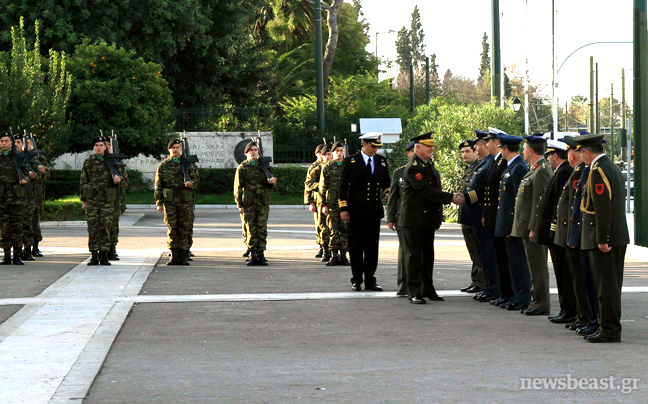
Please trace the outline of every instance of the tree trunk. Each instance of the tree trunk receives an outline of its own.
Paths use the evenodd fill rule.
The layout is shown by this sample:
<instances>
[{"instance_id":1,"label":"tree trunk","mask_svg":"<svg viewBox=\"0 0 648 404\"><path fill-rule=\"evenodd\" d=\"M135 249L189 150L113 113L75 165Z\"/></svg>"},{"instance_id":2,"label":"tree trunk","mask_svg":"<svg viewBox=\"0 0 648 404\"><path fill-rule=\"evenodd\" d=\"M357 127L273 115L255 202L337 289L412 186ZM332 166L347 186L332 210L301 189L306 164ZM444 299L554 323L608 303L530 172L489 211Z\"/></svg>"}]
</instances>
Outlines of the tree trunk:
<instances>
[{"instance_id":1,"label":"tree trunk","mask_svg":"<svg viewBox=\"0 0 648 404\"><path fill-rule=\"evenodd\" d=\"M329 76L333 65L339 34L337 19L340 7L345 0L332 0L329 7L323 8L327 13L327 22L329 30L329 37L327 42L323 59L323 80L325 90L328 86L329 82Z\"/></svg>"}]
</instances>

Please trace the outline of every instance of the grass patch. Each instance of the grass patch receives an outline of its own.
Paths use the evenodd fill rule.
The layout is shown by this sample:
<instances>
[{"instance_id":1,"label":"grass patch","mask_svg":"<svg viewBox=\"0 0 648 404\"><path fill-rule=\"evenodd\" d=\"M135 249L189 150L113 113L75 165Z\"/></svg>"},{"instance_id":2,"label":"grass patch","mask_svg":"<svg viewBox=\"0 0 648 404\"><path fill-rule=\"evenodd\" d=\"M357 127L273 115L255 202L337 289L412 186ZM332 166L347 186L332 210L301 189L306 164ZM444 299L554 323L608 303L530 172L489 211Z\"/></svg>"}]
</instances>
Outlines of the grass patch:
<instances>
[{"instance_id":1,"label":"grass patch","mask_svg":"<svg viewBox=\"0 0 648 404\"><path fill-rule=\"evenodd\" d=\"M234 205L235 203L233 194L201 194L200 192L196 194L196 203L200 205ZM153 191L136 191L130 192L126 195L126 204L155 204L155 201ZM303 205L303 194L286 194L282 195L277 193L271 193L271 204L280 205Z\"/></svg>"},{"instance_id":2,"label":"grass patch","mask_svg":"<svg viewBox=\"0 0 648 404\"><path fill-rule=\"evenodd\" d=\"M42 218L43 221L72 221L85 220L85 214L82 208L83 203L80 200L79 196L71 196L55 200L46 200L44 203L44 210Z\"/></svg>"}]
</instances>

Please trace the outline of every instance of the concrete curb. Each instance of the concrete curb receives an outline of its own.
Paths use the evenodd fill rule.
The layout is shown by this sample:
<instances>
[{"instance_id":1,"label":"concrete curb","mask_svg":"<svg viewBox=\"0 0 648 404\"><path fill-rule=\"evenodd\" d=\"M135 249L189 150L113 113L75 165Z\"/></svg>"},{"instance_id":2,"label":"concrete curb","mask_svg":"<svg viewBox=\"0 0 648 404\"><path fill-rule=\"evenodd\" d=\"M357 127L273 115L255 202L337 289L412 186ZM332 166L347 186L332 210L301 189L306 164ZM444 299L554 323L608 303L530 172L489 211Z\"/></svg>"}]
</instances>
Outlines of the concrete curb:
<instances>
[{"instance_id":1,"label":"concrete curb","mask_svg":"<svg viewBox=\"0 0 648 404\"><path fill-rule=\"evenodd\" d=\"M196 210L238 210L237 205L195 205ZM153 204L126 204L127 209L135 209L144 210L148 209L152 210L156 210L157 206ZM270 205L272 209L308 209L308 205Z\"/></svg>"}]
</instances>

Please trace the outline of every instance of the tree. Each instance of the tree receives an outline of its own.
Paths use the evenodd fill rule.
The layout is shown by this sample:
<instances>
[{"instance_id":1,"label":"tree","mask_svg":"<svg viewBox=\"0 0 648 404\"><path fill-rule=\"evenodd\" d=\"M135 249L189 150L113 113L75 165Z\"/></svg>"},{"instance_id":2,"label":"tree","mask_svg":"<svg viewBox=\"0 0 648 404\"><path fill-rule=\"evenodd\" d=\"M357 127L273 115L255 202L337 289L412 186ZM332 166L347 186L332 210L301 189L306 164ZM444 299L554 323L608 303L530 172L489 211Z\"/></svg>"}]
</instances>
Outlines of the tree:
<instances>
[{"instance_id":1,"label":"tree","mask_svg":"<svg viewBox=\"0 0 648 404\"><path fill-rule=\"evenodd\" d=\"M71 77L67 70L65 52L60 53L50 50L48 60L41 57L39 21L35 23L33 48L29 50L24 28L24 20L20 19L18 26L11 29L12 48L9 54L2 54L0 66L0 115L2 123L18 132L25 130L36 135L39 139L38 147L46 150L49 157L57 157L66 150L68 138L66 112L71 90Z\"/></svg>"},{"instance_id":2,"label":"tree","mask_svg":"<svg viewBox=\"0 0 648 404\"><path fill-rule=\"evenodd\" d=\"M397 39L395 44L397 52L397 59L396 61L400 68L401 72L405 71L409 71L409 67L412 63L412 49L410 35L409 31L404 27L402 27L397 34Z\"/></svg>"},{"instance_id":3,"label":"tree","mask_svg":"<svg viewBox=\"0 0 648 404\"><path fill-rule=\"evenodd\" d=\"M426 58L424 39L425 37L421 22L421 18L418 6L415 6L411 16L410 38L410 43L412 55L412 62L416 68L425 63L425 56Z\"/></svg>"},{"instance_id":4,"label":"tree","mask_svg":"<svg viewBox=\"0 0 648 404\"><path fill-rule=\"evenodd\" d=\"M484 101L479 93L478 93L476 85L472 79L461 76L454 76L449 68L445 73L442 86L443 90L443 95L447 97L453 98L461 102L470 103L479 103Z\"/></svg>"},{"instance_id":5,"label":"tree","mask_svg":"<svg viewBox=\"0 0 648 404\"><path fill-rule=\"evenodd\" d=\"M488 77L490 77L490 52L487 33L485 31L482 40L482 51L480 55L480 64L478 77L477 82L481 83Z\"/></svg>"},{"instance_id":6,"label":"tree","mask_svg":"<svg viewBox=\"0 0 648 404\"><path fill-rule=\"evenodd\" d=\"M161 151L165 149L171 129L169 123L170 114L173 103L167 81L163 78L160 65L145 61L134 52L102 42L91 44L87 40L78 46L68 66L75 78L73 92L70 102L71 118L73 122L70 149L75 152L88 150L91 140L99 134L101 128L107 135L112 129L121 136L120 151L130 156L141 154L158 157Z\"/></svg>"}]
</instances>

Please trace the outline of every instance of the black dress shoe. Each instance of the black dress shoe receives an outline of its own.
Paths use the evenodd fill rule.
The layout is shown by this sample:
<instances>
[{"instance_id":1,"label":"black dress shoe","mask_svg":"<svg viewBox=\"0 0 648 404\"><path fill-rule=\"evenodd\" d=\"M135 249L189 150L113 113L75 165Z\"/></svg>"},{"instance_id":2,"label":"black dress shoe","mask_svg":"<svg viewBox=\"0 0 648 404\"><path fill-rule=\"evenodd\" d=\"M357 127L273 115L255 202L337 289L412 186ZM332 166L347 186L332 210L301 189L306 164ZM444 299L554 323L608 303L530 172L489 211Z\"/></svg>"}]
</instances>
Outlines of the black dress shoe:
<instances>
[{"instance_id":1,"label":"black dress shoe","mask_svg":"<svg viewBox=\"0 0 648 404\"><path fill-rule=\"evenodd\" d=\"M416 296L409 299L409 301L410 303L415 304L425 304L427 303L425 299L421 297Z\"/></svg>"},{"instance_id":2,"label":"black dress shoe","mask_svg":"<svg viewBox=\"0 0 648 404\"><path fill-rule=\"evenodd\" d=\"M594 335L587 336L586 339L588 342L595 343L604 343L621 342L620 336L618 337L606 337L599 334L592 334Z\"/></svg>"},{"instance_id":3,"label":"black dress shoe","mask_svg":"<svg viewBox=\"0 0 648 404\"><path fill-rule=\"evenodd\" d=\"M475 286L471 288L466 292L469 293L479 293L483 292L483 289L479 287Z\"/></svg>"},{"instance_id":4,"label":"black dress shoe","mask_svg":"<svg viewBox=\"0 0 648 404\"><path fill-rule=\"evenodd\" d=\"M596 326L585 326L587 327L582 327L577 329L576 332L577 335L581 335L586 337L597 333L598 327Z\"/></svg>"},{"instance_id":5,"label":"black dress shoe","mask_svg":"<svg viewBox=\"0 0 648 404\"><path fill-rule=\"evenodd\" d=\"M569 323L565 325L565 328L569 329L574 331L582 327L576 322L572 323Z\"/></svg>"},{"instance_id":6,"label":"black dress shoe","mask_svg":"<svg viewBox=\"0 0 648 404\"><path fill-rule=\"evenodd\" d=\"M484 294L481 294L476 300L479 302L491 302L497 300L498 298L494 296L488 296Z\"/></svg>"},{"instance_id":7,"label":"black dress shoe","mask_svg":"<svg viewBox=\"0 0 648 404\"><path fill-rule=\"evenodd\" d=\"M489 302L490 305L496 305L496 304L501 302L503 299L500 297L498 297L498 298Z\"/></svg>"},{"instance_id":8,"label":"black dress shoe","mask_svg":"<svg viewBox=\"0 0 648 404\"><path fill-rule=\"evenodd\" d=\"M461 287L460 292L469 292L467 291L473 287L473 285L470 285L467 287L462 288Z\"/></svg>"},{"instance_id":9,"label":"black dress shoe","mask_svg":"<svg viewBox=\"0 0 648 404\"><path fill-rule=\"evenodd\" d=\"M471 297L475 300L476 300L484 293L478 293L474 295Z\"/></svg>"},{"instance_id":10,"label":"black dress shoe","mask_svg":"<svg viewBox=\"0 0 648 404\"><path fill-rule=\"evenodd\" d=\"M374 285L366 285L365 283L365 290L368 291L383 291L383 288L380 286L376 284Z\"/></svg>"},{"instance_id":11,"label":"black dress shoe","mask_svg":"<svg viewBox=\"0 0 648 404\"><path fill-rule=\"evenodd\" d=\"M519 311L524 309L525 310L529 307L525 305L518 305L513 303L509 303L506 308L506 310L511 311Z\"/></svg>"},{"instance_id":12,"label":"black dress shoe","mask_svg":"<svg viewBox=\"0 0 648 404\"><path fill-rule=\"evenodd\" d=\"M548 313L549 312L545 312L535 309L527 309L523 312L525 315L532 316L547 315Z\"/></svg>"},{"instance_id":13,"label":"black dress shoe","mask_svg":"<svg viewBox=\"0 0 648 404\"><path fill-rule=\"evenodd\" d=\"M572 316L571 317L567 317L563 315L564 316L558 316L550 319L550 320L552 323L561 324L566 324L575 322L576 318Z\"/></svg>"},{"instance_id":14,"label":"black dress shoe","mask_svg":"<svg viewBox=\"0 0 648 404\"><path fill-rule=\"evenodd\" d=\"M432 301L445 301L443 300L445 299L437 294L433 294L435 295L431 295L425 296Z\"/></svg>"},{"instance_id":15,"label":"black dress shoe","mask_svg":"<svg viewBox=\"0 0 648 404\"><path fill-rule=\"evenodd\" d=\"M355 291L360 291L362 290L361 285L362 284L357 283L353 283L352 286L352 290Z\"/></svg>"},{"instance_id":16,"label":"black dress shoe","mask_svg":"<svg viewBox=\"0 0 648 404\"><path fill-rule=\"evenodd\" d=\"M407 291L405 290L399 290L396 295L398 297L406 297L407 295Z\"/></svg>"}]
</instances>

